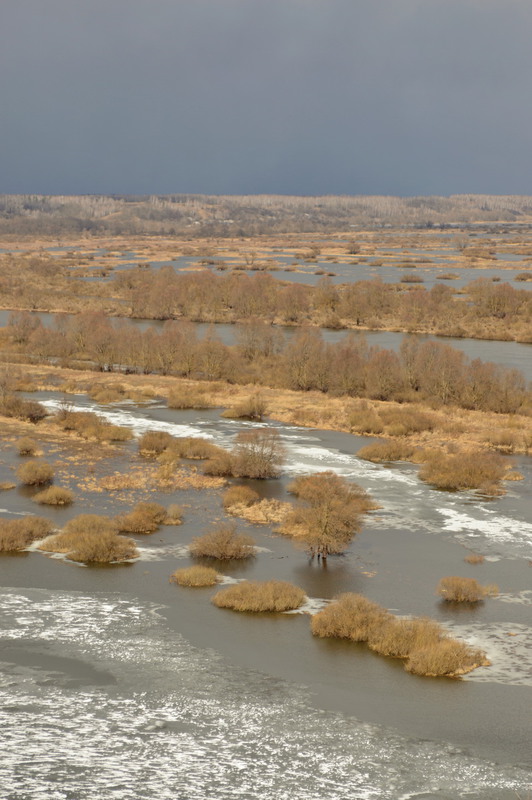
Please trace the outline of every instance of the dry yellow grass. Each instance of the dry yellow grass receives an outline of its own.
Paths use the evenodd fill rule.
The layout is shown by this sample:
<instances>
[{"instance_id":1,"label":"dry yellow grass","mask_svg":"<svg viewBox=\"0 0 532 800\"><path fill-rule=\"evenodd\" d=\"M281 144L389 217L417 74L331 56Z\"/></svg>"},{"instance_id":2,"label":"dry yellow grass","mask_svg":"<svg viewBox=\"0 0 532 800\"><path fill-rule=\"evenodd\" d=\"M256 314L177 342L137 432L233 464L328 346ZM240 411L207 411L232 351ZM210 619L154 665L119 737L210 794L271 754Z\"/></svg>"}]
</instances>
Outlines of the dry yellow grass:
<instances>
[{"instance_id":1,"label":"dry yellow grass","mask_svg":"<svg viewBox=\"0 0 532 800\"><path fill-rule=\"evenodd\" d=\"M55 486L51 486L33 496L32 500L40 504L58 506L64 506L72 504L74 500L74 496L73 492L65 488Z\"/></svg>"},{"instance_id":2,"label":"dry yellow grass","mask_svg":"<svg viewBox=\"0 0 532 800\"><path fill-rule=\"evenodd\" d=\"M50 464L43 460L33 460L20 466L17 470L17 476L21 482L26 485L33 486L42 485L53 481L54 475L54 468Z\"/></svg>"},{"instance_id":3,"label":"dry yellow grass","mask_svg":"<svg viewBox=\"0 0 532 800\"><path fill-rule=\"evenodd\" d=\"M494 596L498 594L498 587L494 585L490 585L482 586L476 579L464 577L452 576L448 576L441 579L435 592L442 597L445 601L459 603L476 603L481 601L487 596Z\"/></svg>"},{"instance_id":4,"label":"dry yellow grass","mask_svg":"<svg viewBox=\"0 0 532 800\"><path fill-rule=\"evenodd\" d=\"M53 529L52 523L48 520L44 518L33 516L29 516L21 519L13 520L0 520L0 552L7 552L21 550L25 548L37 540L42 539L49 535Z\"/></svg>"},{"instance_id":5,"label":"dry yellow grass","mask_svg":"<svg viewBox=\"0 0 532 800\"><path fill-rule=\"evenodd\" d=\"M259 494L248 486L242 485L233 485L224 493L222 501L224 508L229 509L235 506L243 506L248 507L259 501Z\"/></svg>"},{"instance_id":6,"label":"dry yellow grass","mask_svg":"<svg viewBox=\"0 0 532 800\"><path fill-rule=\"evenodd\" d=\"M192 587L201 587L212 586L218 583L222 577L220 573L214 569L209 567L198 565L180 569L172 574L170 581L176 583L181 586Z\"/></svg>"},{"instance_id":7,"label":"dry yellow grass","mask_svg":"<svg viewBox=\"0 0 532 800\"><path fill-rule=\"evenodd\" d=\"M236 611L255 612L279 612L297 609L302 605L306 598L305 592L297 586L286 582L273 580L264 582L255 582L245 581L227 587L221 590L212 598L212 602L218 607L231 609Z\"/></svg>"},{"instance_id":8,"label":"dry yellow grass","mask_svg":"<svg viewBox=\"0 0 532 800\"><path fill-rule=\"evenodd\" d=\"M34 440L28 437L22 437L17 443L17 447L19 455L24 456L33 456L37 454L38 449L37 445Z\"/></svg>"},{"instance_id":9,"label":"dry yellow grass","mask_svg":"<svg viewBox=\"0 0 532 800\"><path fill-rule=\"evenodd\" d=\"M230 523L221 523L213 528L213 530L201 537L194 538L189 548L190 553L193 557L219 559L217 560L245 559L255 556L254 540L246 534L238 533L235 525Z\"/></svg>"},{"instance_id":10,"label":"dry yellow grass","mask_svg":"<svg viewBox=\"0 0 532 800\"><path fill-rule=\"evenodd\" d=\"M502 458L494 454L478 451L469 451L460 453L446 454L442 452L435 452L429 455L419 472L420 479L438 488L451 491L462 490L476 490L482 493L490 495L504 493L499 484L504 477L505 467Z\"/></svg>"},{"instance_id":11,"label":"dry yellow grass","mask_svg":"<svg viewBox=\"0 0 532 800\"><path fill-rule=\"evenodd\" d=\"M360 595L348 593L341 595L311 619L311 631L316 636L348 639L357 642L366 642L370 648L382 655L406 660L405 669L415 675L457 677L488 663L485 653L460 641L452 639L438 623L427 618L397 619L384 608Z\"/></svg>"},{"instance_id":12,"label":"dry yellow grass","mask_svg":"<svg viewBox=\"0 0 532 800\"><path fill-rule=\"evenodd\" d=\"M434 644L412 652L405 664L405 669L412 674L431 677L457 677L467 673L481 666L488 666L490 662L488 661L484 652L459 641L450 639L444 639Z\"/></svg>"},{"instance_id":13,"label":"dry yellow grass","mask_svg":"<svg viewBox=\"0 0 532 800\"><path fill-rule=\"evenodd\" d=\"M42 550L64 554L71 560L86 563L107 563L123 561L138 557L138 553L134 541L110 531L92 531L88 530L84 532L74 533L63 532L47 538L40 546Z\"/></svg>"}]
</instances>

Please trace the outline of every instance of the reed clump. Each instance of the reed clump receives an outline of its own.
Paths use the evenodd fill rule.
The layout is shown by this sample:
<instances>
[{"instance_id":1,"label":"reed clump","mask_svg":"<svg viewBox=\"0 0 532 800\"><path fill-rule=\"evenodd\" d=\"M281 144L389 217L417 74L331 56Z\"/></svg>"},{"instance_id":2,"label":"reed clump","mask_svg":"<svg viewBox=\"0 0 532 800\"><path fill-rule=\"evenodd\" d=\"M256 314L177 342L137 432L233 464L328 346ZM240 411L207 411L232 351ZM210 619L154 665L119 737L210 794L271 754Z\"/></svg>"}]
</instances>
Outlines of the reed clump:
<instances>
[{"instance_id":1,"label":"reed clump","mask_svg":"<svg viewBox=\"0 0 532 800\"><path fill-rule=\"evenodd\" d=\"M375 463L383 463L397 461L411 461L416 451L415 447L406 441L396 440L391 440L386 442L372 444L362 447L357 453L357 457Z\"/></svg>"},{"instance_id":2,"label":"reed clump","mask_svg":"<svg viewBox=\"0 0 532 800\"><path fill-rule=\"evenodd\" d=\"M34 516L29 516L21 519L13 520L0 520L0 552L9 552L23 550L35 541L46 537L53 531L53 526L51 522L45 518Z\"/></svg>"},{"instance_id":3,"label":"reed clump","mask_svg":"<svg viewBox=\"0 0 532 800\"><path fill-rule=\"evenodd\" d=\"M498 592L498 588L494 585L481 585L476 579L456 576L448 576L441 579L435 592L442 597L445 601L457 603L477 603L483 600L487 596L495 596Z\"/></svg>"},{"instance_id":4,"label":"reed clump","mask_svg":"<svg viewBox=\"0 0 532 800\"><path fill-rule=\"evenodd\" d=\"M470 554L464 558L464 561L468 563L473 565L483 563L485 560L484 555L472 553Z\"/></svg>"},{"instance_id":5,"label":"reed clump","mask_svg":"<svg viewBox=\"0 0 532 800\"><path fill-rule=\"evenodd\" d=\"M111 519L96 515L88 514L79 516L69 521L62 532L48 538L41 544L40 549L50 552L61 553L67 556L70 560L87 563L105 563L125 561L137 557L138 553L134 540L118 535L116 523Z\"/></svg>"},{"instance_id":6,"label":"reed clump","mask_svg":"<svg viewBox=\"0 0 532 800\"><path fill-rule=\"evenodd\" d=\"M189 552L193 557L219 559L217 560L246 559L255 556L255 541L249 535L238 532L234 523L221 523L206 534L193 540L189 547Z\"/></svg>"},{"instance_id":7,"label":"reed clump","mask_svg":"<svg viewBox=\"0 0 532 800\"><path fill-rule=\"evenodd\" d=\"M224 493L222 502L225 509L229 509L238 506L250 507L259 501L259 494L248 486L242 485L233 485Z\"/></svg>"},{"instance_id":8,"label":"reed clump","mask_svg":"<svg viewBox=\"0 0 532 800\"><path fill-rule=\"evenodd\" d=\"M190 387L179 387L170 391L167 402L168 408L181 410L192 409L200 410L214 407L212 403L207 396L207 390L200 387L194 389Z\"/></svg>"},{"instance_id":9,"label":"reed clump","mask_svg":"<svg viewBox=\"0 0 532 800\"><path fill-rule=\"evenodd\" d=\"M337 638L348 639L355 642L367 642L371 632L387 623L392 619L392 615L384 608L361 595L353 593L346 593L341 595L324 609L313 616L311 622L311 628L313 635L323 638Z\"/></svg>"},{"instance_id":10,"label":"reed clump","mask_svg":"<svg viewBox=\"0 0 532 800\"><path fill-rule=\"evenodd\" d=\"M163 431L148 431L139 438L138 447L140 455L150 458L155 458L160 455L172 445L177 440L170 434Z\"/></svg>"},{"instance_id":11,"label":"reed clump","mask_svg":"<svg viewBox=\"0 0 532 800\"><path fill-rule=\"evenodd\" d=\"M122 401L127 397L126 391L123 384L104 384L97 382L95 382L88 387L87 393L91 399L100 404L109 404Z\"/></svg>"},{"instance_id":12,"label":"reed clump","mask_svg":"<svg viewBox=\"0 0 532 800\"><path fill-rule=\"evenodd\" d=\"M302 605L306 598L305 592L300 588L287 582L271 580L264 582L257 582L245 581L227 587L221 590L212 598L212 602L219 608L228 608L236 611L247 612L280 612L297 609Z\"/></svg>"},{"instance_id":13,"label":"reed clump","mask_svg":"<svg viewBox=\"0 0 532 800\"><path fill-rule=\"evenodd\" d=\"M182 507L174 503L169 505L166 511L166 516L164 520L164 525L171 525L176 526L182 524L183 520L184 513Z\"/></svg>"},{"instance_id":14,"label":"reed clump","mask_svg":"<svg viewBox=\"0 0 532 800\"><path fill-rule=\"evenodd\" d=\"M210 567L199 565L179 569L172 574L170 581L181 586L192 587L203 587L216 585L221 579L221 574L216 570Z\"/></svg>"},{"instance_id":15,"label":"reed clump","mask_svg":"<svg viewBox=\"0 0 532 800\"><path fill-rule=\"evenodd\" d=\"M93 412L78 412L65 410L59 412L55 419L62 429L68 431L73 431L83 438L88 439L92 439L101 442L105 442L126 441L132 438L132 433L128 428L110 423Z\"/></svg>"},{"instance_id":16,"label":"reed clump","mask_svg":"<svg viewBox=\"0 0 532 800\"><path fill-rule=\"evenodd\" d=\"M64 506L72 504L74 500L74 495L72 491L62 487L50 486L32 497L32 500L40 504L58 506Z\"/></svg>"},{"instance_id":17,"label":"reed clump","mask_svg":"<svg viewBox=\"0 0 532 800\"><path fill-rule=\"evenodd\" d=\"M24 437L17 441L17 446L18 452L20 456L34 456L38 453L38 448L36 442L32 439L28 437Z\"/></svg>"},{"instance_id":18,"label":"reed clump","mask_svg":"<svg viewBox=\"0 0 532 800\"><path fill-rule=\"evenodd\" d=\"M181 437L179 438L173 438L173 440L160 455L160 459L161 463L166 463L175 462L182 458L191 459L203 460L212 458L225 451L210 441L202 437Z\"/></svg>"},{"instance_id":19,"label":"reed clump","mask_svg":"<svg viewBox=\"0 0 532 800\"><path fill-rule=\"evenodd\" d=\"M365 642L374 651L384 656L399 658L405 660L405 669L413 674L434 677L439 676L456 677L488 664L485 653L460 641L452 639L438 623L428 618L399 619L379 605L360 595L348 593L340 596L312 618L311 629L313 634L322 638L326 637L347 639L356 642Z\"/></svg>"},{"instance_id":20,"label":"reed clump","mask_svg":"<svg viewBox=\"0 0 532 800\"><path fill-rule=\"evenodd\" d=\"M17 470L17 476L22 483L29 486L34 486L41 485L52 482L54 477L55 472L53 466L41 459L37 459L21 465Z\"/></svg>"},{"instance_id":21,"label":"reed clump","mask_svg":"<svg viewBox=\"0 0 532 800\"><path fill-rule=\"evenodd\" d=\"M117 517L115 521L118 529L121 533L140 534L150 534L154 532L158 529L159 525L164 523L167 517L167 512L164 506L157 503L139 502L131 512Z\"/></svg>"},{"instance_id":22,"label":"reed clump","mask_svg":"<svg viewBox=\"0 0 532 800\"><path fill-rule=\"evenodd\" d=\"M222 416L228 418L243 419L257 421L261 421L266 412L267 408L266 402L263 396L259 393L255 393L234 406L227 409L222 413Z\"/></svg>"},{"instance_id":23,"label":"reed clump","mask_svg":"<svg viewBox=\"0 0 532 800\"><path fill-rule=\"evenodd\" d=\"M451 491L466 490L476 490L483 494L492 495L501 493L500 483L504 476L505 468L503 459L498 455L482 451L469 451L465 452L447 454L442 452L433 452L427 455L427 459L420 469L419 474L420 479L440 489Z\"/></svg>"},{"instance_id":24,"label":"reed clump","mask_svg":"<svg viewBox=\"0 0 532 800\"><path fill-rule=\"evenodd\" d=\"M465 674L481 666L488 666L490 662L486 659L486 654L481 650L470 646L463 642L447 638L439 641L431 645L412 652L405 664L405 669L415 675L431 677L456 677Z\"/></svg>"}]
</instances>

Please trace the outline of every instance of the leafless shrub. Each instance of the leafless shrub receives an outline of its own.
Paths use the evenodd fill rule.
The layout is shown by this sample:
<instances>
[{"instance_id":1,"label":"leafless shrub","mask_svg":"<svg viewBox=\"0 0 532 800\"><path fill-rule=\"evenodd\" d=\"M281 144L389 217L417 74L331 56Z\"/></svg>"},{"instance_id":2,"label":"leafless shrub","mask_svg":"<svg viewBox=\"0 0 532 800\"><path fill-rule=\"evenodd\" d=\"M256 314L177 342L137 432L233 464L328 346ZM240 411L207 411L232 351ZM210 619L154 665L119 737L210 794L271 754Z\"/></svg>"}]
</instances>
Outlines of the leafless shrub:
<instances>
[{"instance_id":1,"label":"leafless shrub","mask_svg":"<svg viewBox=\"0 0 532 800\"><path fill-rule=\"evenodd\" d=\"M312 617L311 626L312 633L321 638L330 637L347 639L357 642L367 642L372 630L385 624L392 619L392 615L385 609L379 605L358 594L352 593L347 593L339 596L321 611Z\"/></svg>"},{"instance_id":2,"label":"leafless shrub","mask_svg":"<svg viewBox=\"0 0 532 800\"><path fill-rule=\"evenodd\" d=\"M212 598L212 602L219 608L229 608L236 611L257 612L281 612L295 609L302 605L306 597L305 592L298 587L286 582L273 580L264 582L241 582L227 587L221 590Z\"/></svg>"},{"instance_id":3,"label":"leafless shrub","mask_svg":"<svg viewBox=\"0 0 532 800\"><path fill-rule=\"evenodd\" d=\"M142 435L138 442L139 453L144 456L154 458L158 456L171 446L176 440L171 434L161 431L149 431Z\"/></svg>"},{"instance_id":4,"label":"leafless shrub","mask_svg":"<svg viewBox=\"0 0 532 800\"><path fill-rule=\"evenodd\" d=\"M224 560L249 558L255 555L254 540L246 534L238 533L234 524L223 523L218 525L210 532L193 540L189 548L190 554L194 557Z\"/></svg>"},{"instance_id":5,"label":"leafless shrub","mask_svg":"<svg viewBox=\"0 0 532 800\"><path fill-rule=\"evenodd\" d=\"M243 506L248 507L258 502L259 498L259 494L249 487L242 485L236 485L231 487L223 494L223 504L224 508L229 509L235 506Z\"/></svg>"},{"instance_id":6,"label":"leafless shrub","mask_svg":"<svg viewBox=\"0 0 532 800\"><path fill-rule=\"evenodd\" d=\"M500 482L504 476L504 461L497 455L481 451L469 451L455 454L433 453L423 465L419 472L420 479L439 488L452 491L459 490L476 489L485 494L495 494L500 493Z\"/></svg>"},{"instance_id":7,"label":"leafless shrub","mask_svg":"<svg viewBox=\"0 0 532 800\"><path fill-rule=\"evenodd\" d=\"M239 419L244 419L261 421L266 412L266 403L263 397L260 393L255 393L249 397L236 405L226 410L222 414L223 417Z\"/></svg>"},{"instance_id":8,"label":"leafless shrub","mask_svg":"<svg viewBox=\"0 0 532 800\"><path fill-rule=\"evenodd\" d=\"M51 552L66 554L70 560L87 563L108 563L129 560L139 555L133 540L116 534L110 530L87 530L83 532L70 533L65 531L48 538L41 546L41 549Z\"/></svg>"},{"instance_id":9,"label":"leafless shrub","mask_svg":"<svg viewBox=\"0 0 532 800\"><path fill-rule=\"evenodd\" d=\"M70 505L74 500L74 496L73 492L66 488L51 486L33 496L33 500L38 503L48 505L61 506Z\"/></svg>"},{"instance_id":10,"label":"leafless shrub","mask_svg":"<svg viewBox=\"0 0 532 800\"><path fill-rule=\"evenodd\" d=\"M492 585L482 586L476 579L453 576L441 578L436 591L445 601L461 603L476 603L482 600L487 596L492 596L498 593L498 588Z\"/></svg>"},{"instance_id":11,"label":"leafless shrub","mask_svg":"<svg viewBox=\"0 0 532 800\"><path fill-rule=\"evenodd\" d=\"M264 479L278 477L284 457L284 452L279 435L275 429L264 428L253 431L244 431L238 434L233 452L232 472L234 476L240 477Z\"/></svg>"},{"instance_id":12,"label":"leafless shrub","mask_svg":"<svg viewBox=\"0 0 532 800\"><path fill-rule=\"evenodd\" d=\"M36 540L41 539L49 535L53 529L52 523L48 520L44 518L33 516L29 516L21 519L13 520L0 520L0 552L7 552L21 550L25 548Z\"/></svg>"},{"instance_id":13,"label":"leafless shrub","mask_svg":"<svg viewBox=\"0 0 532 800\"><path fill-rule=\"evenodd\" d=\"M149 534L155 532L162 523L166 520L167 512L163 506L157 503L139 502L130 513L116 517L116 524L119 531L123 533L140 534Z\"/></svg>"},{"instance_id":14,"label":"leafless shrub","mask_svg":"<svg viewBox=\"0 0 532 800\"><path fill-rule=\"evenodd\" d=\"M37 445L34 440L28 437L22 437L17 443L18 452L20 456L36 456L38 449Z\"/></svg>"},{"instance_id":15,"label":"leafless shrub","mask_svg":"<svg viewBox=\"0 0 532 800\"><path fill-rule=\"evenodd\" d=\"M17 476L22 483L26 485L40 485L48 483L52 481L55 473L54 469L50 464L43 460L39 459L22 464L17 470Z\"/></svg>"}]
</instances>

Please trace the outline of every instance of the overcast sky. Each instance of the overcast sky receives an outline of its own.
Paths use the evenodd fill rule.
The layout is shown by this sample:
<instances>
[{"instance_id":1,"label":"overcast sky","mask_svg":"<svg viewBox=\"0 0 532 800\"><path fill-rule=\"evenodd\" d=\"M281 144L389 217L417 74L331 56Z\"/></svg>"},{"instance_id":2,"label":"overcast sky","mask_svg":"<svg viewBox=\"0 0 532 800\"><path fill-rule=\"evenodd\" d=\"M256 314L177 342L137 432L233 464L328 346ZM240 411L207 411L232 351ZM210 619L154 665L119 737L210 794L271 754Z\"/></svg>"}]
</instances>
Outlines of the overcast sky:
<instances>
[{"instance_id":1,"label":"overcast sky","mask_svg":"<svg viewBox=\"0 0 532 800\"><path fill-rule=\"evenodd\" d=\"M532 194L532 0L0 0L0 193L147 193L420 194L483 193Z\"/></svg>"}]
</instances>

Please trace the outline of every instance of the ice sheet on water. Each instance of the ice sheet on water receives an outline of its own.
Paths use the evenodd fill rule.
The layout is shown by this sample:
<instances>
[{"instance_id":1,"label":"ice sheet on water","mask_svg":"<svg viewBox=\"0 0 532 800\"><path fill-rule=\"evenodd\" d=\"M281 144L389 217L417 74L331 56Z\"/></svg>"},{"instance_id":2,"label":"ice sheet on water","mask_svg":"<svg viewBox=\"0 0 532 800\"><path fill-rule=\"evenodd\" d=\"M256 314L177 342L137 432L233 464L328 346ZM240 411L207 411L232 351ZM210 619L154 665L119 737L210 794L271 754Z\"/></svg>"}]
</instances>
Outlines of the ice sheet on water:
<instances>
[{"instance_id":1,"label":"ice sheet on water","mask_svg":"<svg viewBox=\"0 0 532 800\"><path fill-rule=\"evenodd\" d=\"M340 800L396 800L400 797L428 796L457 799L466 795L474 800L504 800L525 788L530 774L516 767L496 765L473 757L449 745L404 738L389 731L341 715L310 708L305 689L231 666L214 653L197 651L166 626L156 605L133 602L119 595L99 596L40 590L6 590L0 594L2 626L0 637L4 643L29 639L112 672L118 681L114 686L90 686L74 691L62 688L56 678L43 679L42 671L5 666L6 681L0 688L0 719L4 744L0 761L0 781L6 799L62 800L66 797L105 797L114 800L173 800L177 797L193 800L256 800L321 800L334 797Z\"/></svg>"}]
</instances>

